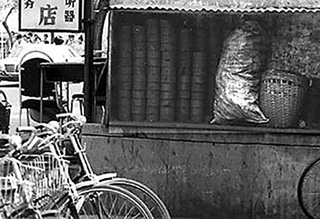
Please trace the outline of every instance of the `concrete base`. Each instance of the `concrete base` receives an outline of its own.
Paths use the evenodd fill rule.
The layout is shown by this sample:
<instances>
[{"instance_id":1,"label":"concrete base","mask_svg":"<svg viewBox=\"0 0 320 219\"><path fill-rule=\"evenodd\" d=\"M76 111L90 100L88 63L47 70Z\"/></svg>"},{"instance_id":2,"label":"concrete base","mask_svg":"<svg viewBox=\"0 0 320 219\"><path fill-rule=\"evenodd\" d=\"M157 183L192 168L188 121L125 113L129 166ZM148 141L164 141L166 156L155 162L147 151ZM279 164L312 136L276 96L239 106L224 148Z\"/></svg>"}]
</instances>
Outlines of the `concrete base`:
<instances>
[{"instance_id":1,"label":"concrete base","mask_svg":"<svg viewBox=\"0 0 320 219\"><path fill-rule=\"evenodd\" d=\"M123 177L131 178L142 182L154 190L164 201L173 217L224 219L271 219L275 218L288 219L300 219L304 217L297 200L297 183L302 172L307 165L319 156L320 134L314 131L293 132L286 130L273 132L264 132L268 129L231 130L181 129L169 127L163 128L158 132L149 128L145 133L141 126L135 128L136 136L120 127L115 127L116 132L108 132L102 127L96 128L92 125L85 130L83 138L87 148L87 152L94 169L97 173L114 172Z\"/></svg>"}]
</instances>

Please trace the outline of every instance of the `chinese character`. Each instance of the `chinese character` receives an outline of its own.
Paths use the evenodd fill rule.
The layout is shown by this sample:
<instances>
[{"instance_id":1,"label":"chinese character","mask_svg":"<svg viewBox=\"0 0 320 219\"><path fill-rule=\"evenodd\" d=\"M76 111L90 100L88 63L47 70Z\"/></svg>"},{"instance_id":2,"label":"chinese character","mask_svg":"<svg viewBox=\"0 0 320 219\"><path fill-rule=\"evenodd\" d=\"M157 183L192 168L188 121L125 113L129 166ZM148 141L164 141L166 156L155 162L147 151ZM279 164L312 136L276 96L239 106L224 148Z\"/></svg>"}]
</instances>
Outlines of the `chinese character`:
<instances>
[{"instance_id":1,"label":"chinese character","mask_svg":"<svg viewBox=\"0 0 320 219\"><path fill-rule=\"evenodd\" d=\"M23 8L26 9L29 7L32 9L34 5L34 1L32 0L26 0L24 3L25 7Z\"/></svg>"},{"instance_id":2,"label":"chinese character","mask_svg":"<svg viewBox=\"0 0 320 219\"><path fill-rule=\"evenodd\" d=\"M43 21L44 25L54 25L56 17L55 16L57 12L55 11L59 8L57 6L55 7L51 7L51 5L47 4L47 7L41 7L40 10L40 20L39 25L42 24Z\"/></svg>"},{"instance_id":3,"label":"chinese character","mask_svg":"<svg viewBox=\"0 0 320 219\"><path fill-rule=\"evenodd\" d=\"M73 8L76 1L77 0L65 0L65 5L69 7L72 7Z\"/></svg>"},{"instance_id":4,"label":"chinese character","mask_svg":"<svg viewBox=\"0 0 320 219\"><path fill-rule=\"evenodd\" d=\"M65 16L65 21L68 22L73 22L74 18L75 18L74 11L72 10L66 10L65 13L64 18Z\"/></svg>"}]
</instances>

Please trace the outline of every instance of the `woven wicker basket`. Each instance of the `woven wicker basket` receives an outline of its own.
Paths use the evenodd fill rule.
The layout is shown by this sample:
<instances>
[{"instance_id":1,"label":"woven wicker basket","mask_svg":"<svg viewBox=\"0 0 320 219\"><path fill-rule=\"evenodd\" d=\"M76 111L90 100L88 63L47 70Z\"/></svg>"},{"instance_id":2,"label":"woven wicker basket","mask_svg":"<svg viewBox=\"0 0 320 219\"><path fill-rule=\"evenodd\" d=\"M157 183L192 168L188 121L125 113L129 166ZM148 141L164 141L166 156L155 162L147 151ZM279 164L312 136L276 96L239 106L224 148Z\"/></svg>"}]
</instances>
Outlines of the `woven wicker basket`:
<instances>
[{"instance_id":1,"label":"woven wicker basket","mask_svg":"<svg viewBox=\"0 0 320 219\"><path fill-rule=\"evenodd\" d=\"M308 81L306 77L299 75L272 69L267 71L264 75L262 79L260 95L261 108L270 121L270 122L266 125L270 127L283 128L293 127L297 125L306 90L308 85Z\"/></svg>"}]
</instances>

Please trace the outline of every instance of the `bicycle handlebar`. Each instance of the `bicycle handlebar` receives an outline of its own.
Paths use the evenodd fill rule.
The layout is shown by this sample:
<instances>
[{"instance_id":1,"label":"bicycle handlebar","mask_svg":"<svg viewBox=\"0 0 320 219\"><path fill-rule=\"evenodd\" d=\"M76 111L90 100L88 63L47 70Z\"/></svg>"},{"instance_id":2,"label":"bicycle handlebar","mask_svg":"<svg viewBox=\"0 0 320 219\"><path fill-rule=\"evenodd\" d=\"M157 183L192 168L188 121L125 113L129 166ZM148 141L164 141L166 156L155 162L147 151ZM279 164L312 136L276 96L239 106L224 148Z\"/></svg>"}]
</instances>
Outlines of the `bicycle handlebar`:
<instances>
[{"instance_id":1,"label":"bicycle handlebar","mask_svg":"<svg viewBox=\"0 0 320 219\"><path fill-rule=\"evenodd\" d=\"M76 127L75 126L76 125L81 126L85 124L86 120L87 119L83 116L78 117L78 116L72 113L61 113L63 114L58 114L55 116L59 119L70 118L71 120L72 121L68 121L63 124L61 124L61 129L67 128L68 126L73 125L74 125L73 129L74 128L78 128Z\"/></svg>"},{"instance_id":2,"label":"bicycle handlebar","mask_svg":"<svg viewBox=\"0 0 320 219\"><path fill-rule=\"evenodd\" d=\"M16 130L18 133L25 132L31 132L35 134L36 132L36 128L35 127L27 126L20 126L16 128Z\"/></svg>"},{"instance_id":3,"label":"bicycle handlebar","mask_svg":"<svg viewBox=\"0 0 320 219\"><path fill-rule=\"evenodd\" d=\"M78 120L79 121L71 121L64 123L66 124L61 125L61 128L65 128L69 126L70 125L82 125L83 123L82 122Z\"/></svg>"},{"instance_id":4,"label":"bicycle handlebar","mask_svg":"<svg viewBox=\"0 0 320 219\"><path fill-rule=\"evenodd\" d=\"M63 135L59 133L55 132L57 133L54 133L49 136L48 136L42 140L42 142L38 145L38 149L39 149L44 146L48 146L46 145L51 141L56 138L63 137Z\"/></svg>"},{"instance_id":5,"label":"bicycle handlebar","mask_svg":"<svg viewBox=\"0 0 320 219\"><path fill-rule=\"evenodd\" d=\"M46 123L41 123L36 127L27 126L23 127L17 127L17 129L16 129L18 133L29 132L31 132L31 136L29 138L20 148L21 149L26 148L27 150L31 150L36 144L39 150L39 147L44 145L50 142L53 138L57 137L57 135L58 131L51 125ZM39 138L38 140L36 139L37 133L37 129L42 128L42 127L53 133L50 136L45 139L39 144Z\"/></svg>"},{"instance_id":6,"label":"bicycle handlebar","mask_svg":"<svg viewBox=\"0 0 320 219\"><path fill-rule=\"evenodd\" d=\"M54 134L58 132L56 129L56 127L55 129L52 125L45 123L41 123L35 127L38 129L42 127L50 131Z\"/></svg>"},{"instance_id":7,"label":"bicycle handlebar","mask_svg":"<svg viewBox=\"0 0 320 219\"><path fill-rule=\"evenodd\" d=\"M74 120L78 120L78 118L75 114L71 113L60 113L62 114L58 114L55 116L59 119L68 118L68 117Z\"/></svg>"}]
</instances>

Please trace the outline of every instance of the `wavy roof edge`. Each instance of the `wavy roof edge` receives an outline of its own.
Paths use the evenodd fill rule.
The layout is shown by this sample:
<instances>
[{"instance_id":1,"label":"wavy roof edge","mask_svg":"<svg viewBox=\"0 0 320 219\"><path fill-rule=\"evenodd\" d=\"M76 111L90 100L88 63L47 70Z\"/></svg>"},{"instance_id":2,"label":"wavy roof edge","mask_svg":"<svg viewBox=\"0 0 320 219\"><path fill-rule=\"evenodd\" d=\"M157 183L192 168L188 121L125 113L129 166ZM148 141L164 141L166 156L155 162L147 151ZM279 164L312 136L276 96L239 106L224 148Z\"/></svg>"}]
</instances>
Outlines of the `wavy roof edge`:
<instances>
[{"instance_id":1,"label":"wavy roof edge","mask_svg":"<svg viewBox=\"0 0 320 219\"><path fill-rule=\"evenodd\" d=\"M246 8L232 7L221 7L205 6L207 7L199 6L183 6L163 5L159 6L145 5L130 5L118 4L116 5L111 5L109 9L118 10L150 10L154 11L158 10L163 11L172 11L195 12L211 12L234 13L265 13L269 12L284 13L313 13L320 12L320 7L312 7L314 8L308 7L250 7Z\"/></svg>"}]
</instances>

